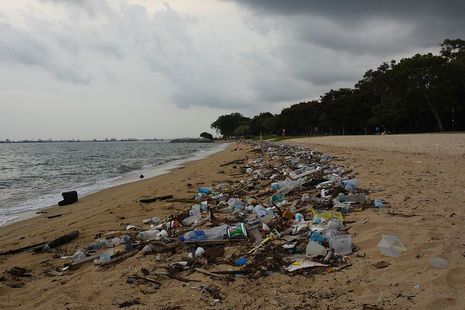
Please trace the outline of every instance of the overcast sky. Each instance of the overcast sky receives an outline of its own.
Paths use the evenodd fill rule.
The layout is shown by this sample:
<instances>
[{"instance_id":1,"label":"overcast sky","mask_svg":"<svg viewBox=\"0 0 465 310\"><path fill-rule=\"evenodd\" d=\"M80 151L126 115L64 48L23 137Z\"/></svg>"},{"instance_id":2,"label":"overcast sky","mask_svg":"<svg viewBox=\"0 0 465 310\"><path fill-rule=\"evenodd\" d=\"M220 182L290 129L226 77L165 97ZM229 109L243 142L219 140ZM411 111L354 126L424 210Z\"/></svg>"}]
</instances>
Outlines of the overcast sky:
<instances>
[{"instance_id":1,"label":"overcast sky","mask_svg":"<svg viewBox=\"0 0 465 310\"><path fill-rule=\"evenodd\" d=\"M440 43L446 38L465 38L465 1L393 1L249 0L126 0L1 0L0 5L0 139L75 138L135 137L139 138L158 137L163 138L196 136L203 131L213 131L208 127L219 115L237 111L250 116L262 111L279 113L282 108L301 101L315 99L332 88L352 87L365 71L391 59L399 59L417 52L438 52Z\"/></svg>"}]
</instances>

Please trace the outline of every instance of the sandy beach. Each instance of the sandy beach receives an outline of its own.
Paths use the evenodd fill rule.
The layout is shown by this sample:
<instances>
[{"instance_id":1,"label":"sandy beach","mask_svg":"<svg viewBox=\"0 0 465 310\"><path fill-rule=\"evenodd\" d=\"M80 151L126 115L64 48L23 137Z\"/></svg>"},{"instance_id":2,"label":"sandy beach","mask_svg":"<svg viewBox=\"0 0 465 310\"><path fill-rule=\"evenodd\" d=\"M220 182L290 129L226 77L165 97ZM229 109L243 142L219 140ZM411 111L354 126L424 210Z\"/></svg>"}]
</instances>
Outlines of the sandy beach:
<instances>
[{"instance_id":1,"label":"sandy beach","mask_svg":"<svg viewBox=\"0 0 465 310\"><path fill-rule=\"evenodd\" d=\"M63 261L49 253L34 254L28 253L0 256L0 304L2 309L115 309L123 302L137 298L140 302L129 309L312 309L462 309L465 302L465 237L463 225L465 218L465 133L377 136L349 136L306 138L285 141L304 145L335 156L334 162L347 168L351 167L364 188L371 192L371 197L384 199L391 210L389 215L385 209L350 213L347 218L351 220L367 219L368 223L351 228L352 237L359 250L350 257L352 266L339 272L318 274L310 277L277 274L255 280L239 276L233 281L214 280L204 274L194 273L189 277L202 282L186 283L171 279L161 279L161 288L148 294L127 284L125 276L132 272L170 261L155 261L153 256L144 257L138 254L111 268L103 270L89 263L76 270L63 273L50 271L63 266ZM248 145L233 143L226 150L176 168L168 174L111 188L85 197L73 205L48 209L46 214L0 228L0 250L4 251L52 239L73 230L80 230L79 237L65 246L69 253L92 242L97 234L123 229L129 224L141 225L143 219L154 216L165 217L177 210L186 211L192 204L177 202L158 202L142 205L137 201L143 197L172 194L177 198L192 198L194 188L204 185L209 186L225 180L241 180L239 169L229 166L221 168L221 164L232 160L254 156ZM399 236L407 248L407 252L398 258L383 257L376 248L382 234L394 234ZM25 267L32 270L31 277L23 279L24 286L14 288L6 277L2 277L10 266ZM219 303L213 304L211 296L194 288L200 283L219 287L225 298ZM447 269L433 269L428 260L438 256L448 260ZM380 261L389 262L389 267L378 269L373 265ZM62 216L49 219L47 217L59 214Z\"/></svg>"}]
</instances>

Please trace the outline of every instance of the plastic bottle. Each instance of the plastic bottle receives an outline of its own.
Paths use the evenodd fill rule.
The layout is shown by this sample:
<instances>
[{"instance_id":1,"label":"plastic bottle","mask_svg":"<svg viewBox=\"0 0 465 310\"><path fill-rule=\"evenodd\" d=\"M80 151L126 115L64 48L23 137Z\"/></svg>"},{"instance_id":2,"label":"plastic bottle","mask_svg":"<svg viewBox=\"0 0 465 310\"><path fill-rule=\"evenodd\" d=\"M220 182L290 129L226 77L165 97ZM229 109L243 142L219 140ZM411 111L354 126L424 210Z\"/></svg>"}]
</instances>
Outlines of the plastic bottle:
<instances>
[{"instance_id":1,"label":"plastic bottle","mask_svg":"<svg viewBox=\"0 0 465 310\"><path fill-rule=\"evenodd\" d=\"M106 242L105 239L100 239L96 240L88 246L87 250L90 251L94 251L102 248L106 246Z\"/></svg>"},{"instance_id":2,"label":"plastic bottle","mask_svg":"<svg viewBox=\"0 0 465 310\"><path fill-rule=\"evenodd\" d=\"M187 232L183 237L179 238L184 242L185 241L199 241L206 240L206 238L205 234L203 230L195 230Z\"/></svg>"},{"instance_id":3,"label":"plastic bottle","mask_svg":"<svg viewBox=\"0 0 465 310\"><path fill-rule=\"evenodd\" d=\"M201 209L202 209L200 205L198 204L192 206L190 212L189 210L189 215L192 216L201 214Z\"/></svg>"},{"instance_id":4,"label":"plastic bottle","mask_svg":"<svg viewBox=\"0 0 465 310\"><path fill-rule=\"evenodd\" d=\"M161 230L156 236L156 240L161 240L159 239L167 238L168 236L168 234L166 230Z\"/></svg>"},{"instance_id":5,"label":"plastic bottle","mask_svg":"<svg viewBox=\"0 0 465 310\"><path fill-rule=\"evenodd\" d=\"M254 208L254 212L257 216L259 218L265 217L268 213L266 209L262 206L260 205L256 205Z\"/></svg>"},{"instance_id":6,"label":"plastic bottle","mask_svg":"<svg viewBox=\"0 0 465 310\"><path fill-rule=\"evenodd\" d=\"M131 237L127 235L123 235L121 238L121 243L127 244L131 242Z\"/></svg>"},{"instance_id":7,"label":"plastic bottle","mask_svg":"<svg viewBox=\"0 0 465 310\"><path fill-rule=\"evenodd\" d=\"M208 229L202 230L204 231L205 239L208 240L220 240L224 239L224 238L227 233L228 224L223 224L223 225L216 227L215 227Z\"/></svg>"},{"instance_id":8,"label":"plastic bottle","mask_svg":"<svg viewBox=\"0 0 465 310\"><path fill-rule=\"evenodd\" d=\"M149 224L158 225L162 222L161 221L159 217L151 217L153 218L148 218L143 220L144 225L145 224Z\"/></svg>"},{"instance_id":9,"label":"plastic bottle","mask_svg":"<svg viewBox=\"0 0 465 310\"><path fill-rule=\"evenodd\" d=\"M342 182L344 186L345 190L349 191L350 192L355 192L358 186L359 186L359 182L358 179L349 179L347 180L343 180Z\"/></svg>"},{"instance_id":10,"label":"plastic bottle","mask_svg":"<svg viewBox=\"0 0 465 310\"><path fill-rule=\"evenodd\" d=\"M230 198L227 202L231 210L240 210L244 208L244 204L240 199L234 198Z\"/></svg>"},{"instance_id":11,"label":"plastic bottle","mask_svg":"<svg viewBox=\"0 0 465 310\"><path fill-rule=\"evenodd\" d=\"M121 239L119 238L115 238L111 239L111 242L113 247L117 246L121 244Z\"/></svg>"},{"instance_id":12,"label":"plastic bottle","mask_svg":"<svg viewBox=\"0 0 465 310\"><path fill-rule=\"evenodd\" d=\"M155 240L157 239L157 235L161 232L160 231L153 229L154 230L150 229L152 230L143 231L139 233L139 236L141 240Z\"/></svg>"},{"instance_id":13,"label":"plastic bottle","mask_svg":"<svg viewBox=\"0 0 465 310\"><path fill-rule=\"evenodd\" d=\"M210 188L204 187L200 187L198 190L198 192L203 194L207 194L207 195L212 193L212 190Z\"/></svg>"},{"instance_id":14,"label":"plastic bottle","mask_svg":"<svg viewBox=\"0 0 465 310\"><path fill-rule=\"evenodd\" d=\"M305 183L305 181L302 177L301 179L295 180L296 181L288 180L282 181L277 184L279 184L279 188L278 193L280 193L284 195L288 193L298 187Z\"/></svg>"},{"instance_id":15,"label":"plastic bottle","mask_svg":"<svg viewBox=\"0 0 465 310\"><path fill-rule=\"evenodd\" d=\"M191 225L197 221L201 219L201 215L200 214L196 214L188 217L182 220L181 223L186 226L190 226Z\"/></svg>"}]
</instances>

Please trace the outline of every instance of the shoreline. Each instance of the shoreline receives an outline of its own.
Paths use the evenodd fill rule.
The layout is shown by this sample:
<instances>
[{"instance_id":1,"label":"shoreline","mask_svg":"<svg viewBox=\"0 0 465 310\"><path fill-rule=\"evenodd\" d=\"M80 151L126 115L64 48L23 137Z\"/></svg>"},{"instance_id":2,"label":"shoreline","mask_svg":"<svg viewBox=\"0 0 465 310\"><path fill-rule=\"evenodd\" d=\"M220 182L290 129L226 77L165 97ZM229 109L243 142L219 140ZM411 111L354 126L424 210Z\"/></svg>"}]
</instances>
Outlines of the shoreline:
<instances>
[{"instance_id":1,"label":"shoreline","mask_svg":"<svg viewBox=\"0 0 465 310\"><path fill-rule=\"evenodd\" d=\"M214 143L216 145L206 150L199 150L187 157L182 159L177 159L152 167L130 172L114 178L115 180L109 183L109 186L106 186L80 194L78 189L79 199L89 196L114 187L142 181L169 173L173 170L178 168L183 165L190 162L207 158L214 154L226 150L230 142L223 142L221 143ZM49 208L59 207L55 204L31 210L23 211L6 215L3 216L4 220L0 222L0 228L16 223L20 222L45 214ZM140 174L144 175L144 178L139 178Z\"/></svg>"}]
</instances>

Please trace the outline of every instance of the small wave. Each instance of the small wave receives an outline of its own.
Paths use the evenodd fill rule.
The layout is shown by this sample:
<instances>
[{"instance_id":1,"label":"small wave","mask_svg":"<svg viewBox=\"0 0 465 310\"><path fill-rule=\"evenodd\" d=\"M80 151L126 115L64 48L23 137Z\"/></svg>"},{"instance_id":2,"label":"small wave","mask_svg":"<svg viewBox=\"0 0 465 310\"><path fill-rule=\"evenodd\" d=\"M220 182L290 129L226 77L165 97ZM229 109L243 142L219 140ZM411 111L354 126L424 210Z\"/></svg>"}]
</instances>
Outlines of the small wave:
<instances>
[{"instance_id":1,"label":"small wave","mask_svg":"<svg viewBox=\"0 0 465 310\"><path fill-rule=\"evenodd\" d=\"M118 171L122 173L125 173L140 169L142 167L139 165L127 165L123 164L118 167Z\"/></svg>"}]
</instances>

